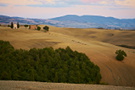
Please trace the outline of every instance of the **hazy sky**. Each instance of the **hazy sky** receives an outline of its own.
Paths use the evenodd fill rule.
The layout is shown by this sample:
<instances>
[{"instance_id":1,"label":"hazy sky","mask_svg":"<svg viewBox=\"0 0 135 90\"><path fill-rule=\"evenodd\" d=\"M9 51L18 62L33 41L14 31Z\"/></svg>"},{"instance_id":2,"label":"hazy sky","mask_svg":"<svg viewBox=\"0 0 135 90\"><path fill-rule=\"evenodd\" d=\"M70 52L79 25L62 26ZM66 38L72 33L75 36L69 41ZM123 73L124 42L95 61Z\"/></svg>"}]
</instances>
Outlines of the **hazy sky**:
<instances>
[{"instance_id":1,"label":"hazy sky","mask_svg":"<svg viewBox=\"0 0 135 90\"><path fill-rule=\"evenodd\" d=\"M135 18L135 0L0 0L0 13L1 15L16 16L30 18L44 18L44 19L56 17L66 15L98 15L105 16L110 17L108 16L119 18Z\"/></svg>"}]
</instances>

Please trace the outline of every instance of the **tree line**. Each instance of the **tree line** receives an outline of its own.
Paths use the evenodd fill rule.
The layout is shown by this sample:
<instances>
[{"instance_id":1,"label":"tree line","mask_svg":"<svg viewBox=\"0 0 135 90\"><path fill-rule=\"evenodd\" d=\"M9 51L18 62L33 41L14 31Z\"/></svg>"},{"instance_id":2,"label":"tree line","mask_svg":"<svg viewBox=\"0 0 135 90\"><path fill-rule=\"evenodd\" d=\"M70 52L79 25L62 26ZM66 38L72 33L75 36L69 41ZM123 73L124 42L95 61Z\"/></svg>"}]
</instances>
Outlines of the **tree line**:
<instances>
[{"instance_id":1,"label":"tree line","mask_svg":"<svg viewBox=\"0 0 135 90\"><path fill-rule=\"evenodd\" d=\"M45 31L45 32L49 31L49 27L48 26L44 26L43 28ZM37 26L37 30L41 30L41 27L37 25L35 26ZM26 24L26 25L23 26L27 28L30 26Z\"/></svg>"},{"instance_id":2,"label":"tree line","mask_svg":"<svg viewBox=\"0 0 135 90\"><path fill-rule=\"evenodd\" d=\"M0 40L0 80L17 80L36 81L46 82L71 83L81 83L96 84L100 83L101 78L100 69L98 66L91 62L89 58L83 53L80 53L76 51L73 51L70 47L64 48L66 49L61 48L54 50L52 47L48 48L39 49L33 48L29 50L18 49L16 50L8 41L4 41Z\"/></svg>"},{"instance_id":3,"label":"tree line","mask_svg":"<svg viewBox=\"0 0 135 90\"><path fill-rule=\"evenodd\" d=\"M49 31L49 27L47 26L45 26L42 28L46 31L45 32ZM13 29L14 28L14 24L15 23L11 22L11 25L7 25ZM41 30L41 27L37 25L35 26L37 27L36 30ZM17 28L20 28L20 25L18 21L17 24ZM28 28L30 25L25 24L24 27ZM0 25L1 27L1 23Z\"/></svg>"}]
</instances>

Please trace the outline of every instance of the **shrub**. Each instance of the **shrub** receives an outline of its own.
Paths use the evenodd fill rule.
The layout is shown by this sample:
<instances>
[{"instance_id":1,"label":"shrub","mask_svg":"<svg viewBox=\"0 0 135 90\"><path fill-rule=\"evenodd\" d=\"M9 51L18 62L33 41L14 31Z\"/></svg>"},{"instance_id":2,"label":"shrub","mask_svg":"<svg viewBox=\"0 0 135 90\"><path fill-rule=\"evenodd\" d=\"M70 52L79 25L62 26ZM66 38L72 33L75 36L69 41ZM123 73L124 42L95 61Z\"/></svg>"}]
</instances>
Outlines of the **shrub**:
<instances>
[{"instance_id":1,"label":"shrub","mask_svg":"<svg viewBox=\"0 0 135 90\"><path fill-rule=\"evenodd\" d=\"M8 25L8 27L11 27L11 25Z\"/></svg>"},{"instance_id":2,"label":"shrub","mask_svg":"<svg viewBox=\"0 0 135 90\"><path fill-rule=\"evenodd\" d=\"M47 31L49 31L49 27L48 26L44 26L43 29Z\"/></svg>"},{"instance_id":3,"label":"shrub","mask_svg":"<svg viewBox=\"0 0 135 90\"><path fill-rule=\"evenodd\" d=\"M127 54L123 51L125 50L117 50L115 53L117 54L116 59L120 61L124 60L124 57L127 57Z\"/></svg>"},{"instance_id":4,"label":"shrub","mask_svg":"<svg viewBox=\"0 0 135 90\"><path fill-rule=\"evenodd\" d=\"M25 25L23 26L27 28L29 26L30 25Z\"/></svg>"},{"instance_id":5,"label":"shrub","mask_svg":"<svg viewBox=\"0 0 135 90\"><path fill-rule=\"evenodd\" d=\"M37 30L40 30L42 28L38 26L37 25Z\"/></svg>"}]
</instances>

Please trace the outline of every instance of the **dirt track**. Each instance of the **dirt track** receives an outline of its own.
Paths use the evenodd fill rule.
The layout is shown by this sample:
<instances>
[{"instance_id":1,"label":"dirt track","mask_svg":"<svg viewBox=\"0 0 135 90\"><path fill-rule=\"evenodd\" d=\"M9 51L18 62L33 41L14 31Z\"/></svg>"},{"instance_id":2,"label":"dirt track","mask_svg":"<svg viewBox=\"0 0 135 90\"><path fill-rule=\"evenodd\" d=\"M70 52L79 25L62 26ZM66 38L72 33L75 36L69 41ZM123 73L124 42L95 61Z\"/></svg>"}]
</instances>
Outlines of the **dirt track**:
<instances>
[{"instance_id":1,"label":"dirt track","mask_svg":"<svg viewBox=\"0 0 135 90\"><path fill-rule=\"evenodd\" d=\"M0 90L135 90L135 88L131 87L114 86L104 85L96 85L80 84L71 84L57 83L53 83L39 82L23 81L0 81Z\"/></svg>"},{"instance_id":2,"label":"dirt track","mask_svg":"<svg viewBox=\"0 0 135 90\"><path fill-rule=\"evenodd\" d=\"M128 49L116 46L112 44L109 44L109 42L116 44L118 43L123 44L123 42L124 42L129 45L135 45L133 41L134 41L135 32L131 31L108 31L108 33L113 33L113 38L108 35L106 30L98 31L100 30L86 29L71 29L61 28L51 27L49 33L46 33L41 31L29 30L21 29L17 30L13 30L8 28L0 28L0 40L3 40L10 41L13 46L17 49L22 48L22 49L39 48L49 47L51 46L55 48L63 47L64 48L67 46L69 46L74 50L85 53L90 59L93 62L99 66L101 70L102 78L101 82L103 82L107 83L111 85L130 86L135 86L135 64L134 66L135 60L135 50L131 49ZM124 61L120 62L116 60L115 59L115 51L119 49L123 49L126 52L128 56ZM95 34L93 35L99 38L97 38L93 39L86 36L91 36L91 34ZM108 43L106 42L102 42L102 40L108 39L111 38L112 38ZM115 40L119 40L121 42L116 42ZM78 34L77 30L81 30L80 31ZM120 34L120 36L117 35ZM131 34L131 38L130 36Z\"/></svg>"}]
</instances>

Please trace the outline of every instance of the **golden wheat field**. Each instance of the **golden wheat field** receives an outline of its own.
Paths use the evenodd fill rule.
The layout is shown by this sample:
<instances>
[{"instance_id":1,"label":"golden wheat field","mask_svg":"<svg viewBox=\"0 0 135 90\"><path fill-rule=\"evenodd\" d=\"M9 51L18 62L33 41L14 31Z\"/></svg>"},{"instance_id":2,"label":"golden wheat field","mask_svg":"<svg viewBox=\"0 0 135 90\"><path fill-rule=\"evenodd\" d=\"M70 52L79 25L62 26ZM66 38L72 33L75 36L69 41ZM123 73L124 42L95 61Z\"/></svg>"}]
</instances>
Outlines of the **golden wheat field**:
<instances>
[{"instance_id":1,"label":"golden wheat field","mask_svg":"<svg viewBox=\"0 0 135 90\"><path fill-rule=\"evenodd\" d=\"M58 47L64 48L67 46L69 46L74 50L85 53L90 59L93 62L100 67L102 78L101 83L106 83L110 85L125 86L135 87L135 64L134 66L135 60L135 49L130 49L117 46L115 45L124 45L135 46L135 40L134 42L135 36L135 31L125 31L115 30L95 29L87 29L67 28L62 28L50 26L49 32L39 31L35 30L31 30L23 28L17 29L11 29L8 27L0 27L0 40L8 41L13 45L15 49L19 49L42 48L47 47L60 48ZM79 90L78 87L79 86L81 90L85 88L86 86L85 90L89 90L90 87L91 89L91 85L81 85L61 84L54 86L52 85L56 85L51 83L50 84L53 88L50 90L54 90L54 87L57 89L63 90L67 90L69 86L74 90L74 89ZM115 59L115 55L116 57L115 51L119 49L123 50L127 53L127 57L122 61L118 61ZM0 85L1 87L4 82L6 86L8 84L4 81L0 81ZM27 82L25 83L34 84L38 82L33 82L31 83ZM36 90L31 85L30 89L32 88L32 90ZM66 87L66 89L63 88L59 85L64 85L63 87ZM130 89L135 89L133 88L125 88L125 90ZM121 88L119 87L119 90L124 90ZM48 85L49 83L45 83L45 85ZM39 25L42 27L45 25ZM104 87L105 90L105 86L101 86ZM10 83L12 84L11 80ZM42 82L41 85L43 84ZM40 83L39 86L40 88ZM99 87L101 90L100 86ZM117 89L112 89L115 90Z\"/></svg>"}]
</instances>

